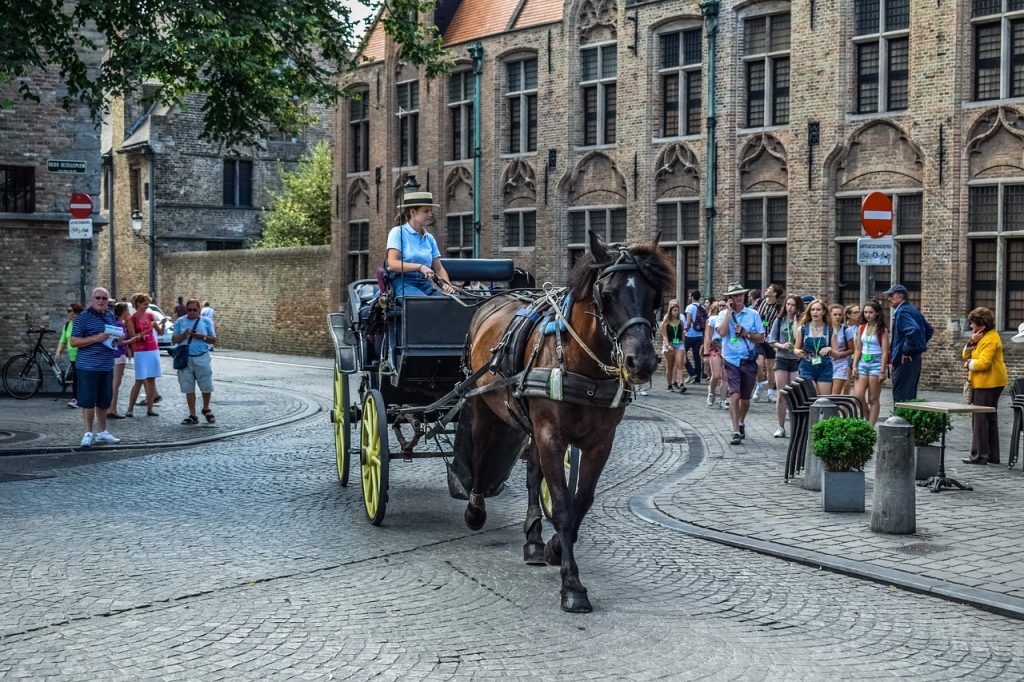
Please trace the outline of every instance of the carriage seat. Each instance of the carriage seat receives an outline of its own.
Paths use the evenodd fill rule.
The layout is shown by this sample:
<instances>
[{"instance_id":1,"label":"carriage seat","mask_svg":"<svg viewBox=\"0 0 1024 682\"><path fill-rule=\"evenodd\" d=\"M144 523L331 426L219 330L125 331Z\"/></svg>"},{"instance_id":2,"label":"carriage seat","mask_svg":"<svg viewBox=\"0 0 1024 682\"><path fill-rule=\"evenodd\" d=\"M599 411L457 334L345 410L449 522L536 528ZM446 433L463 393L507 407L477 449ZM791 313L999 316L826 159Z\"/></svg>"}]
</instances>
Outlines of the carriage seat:
<instances>
[{"instance_id":1,"label":"carriage seat","mask_svg":"<svg viewBox=\"0 0 1024 682\"><path fill-rule=\"evenodd\" d=\"M449 277L449 281L454 283L474 281L489 282L509 282L514 277L515 268L512 259L504 259L442 258L441 262Z\"/></svg>"}]
</instances>

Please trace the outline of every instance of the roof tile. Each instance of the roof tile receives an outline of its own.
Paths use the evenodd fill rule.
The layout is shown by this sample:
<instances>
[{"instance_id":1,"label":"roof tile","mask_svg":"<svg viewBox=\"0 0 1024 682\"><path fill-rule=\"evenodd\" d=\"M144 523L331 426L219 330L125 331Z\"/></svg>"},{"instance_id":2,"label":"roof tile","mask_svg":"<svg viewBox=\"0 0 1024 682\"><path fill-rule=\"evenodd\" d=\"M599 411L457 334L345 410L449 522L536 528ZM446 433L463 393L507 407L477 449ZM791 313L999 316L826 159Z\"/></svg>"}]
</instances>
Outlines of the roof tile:
<instances>
[{"instance_id":1,"label":"roof tile","mask_svg":"<svg viewBox=\"0 0 1024 682\"><path fill-rule=\"evenodd\" d=\"M525 4L516 21L514 28L519 29L554 22L561 21L564 4L561 0L526 0Z\"/></svg>"}]
</instances>

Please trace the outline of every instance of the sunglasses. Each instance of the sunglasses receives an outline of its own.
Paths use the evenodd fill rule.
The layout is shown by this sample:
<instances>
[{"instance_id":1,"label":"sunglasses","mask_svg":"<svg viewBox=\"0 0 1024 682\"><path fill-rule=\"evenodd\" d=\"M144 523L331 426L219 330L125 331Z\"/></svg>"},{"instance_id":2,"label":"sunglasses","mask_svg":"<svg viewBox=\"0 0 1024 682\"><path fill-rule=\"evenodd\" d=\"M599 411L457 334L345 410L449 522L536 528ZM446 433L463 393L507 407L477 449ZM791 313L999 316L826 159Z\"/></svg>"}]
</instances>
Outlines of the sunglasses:
<instances>
[{"instance_id":1,"label":"sunglasses","mask_svg":"<svg viewBox=\"0 0 1024 682\"><path fill-rule=\"evenodd\" d=\"M94 296L93 298L96 300L109 300L109 297L103 296Z\"/></svg>"},{"instance_id":2,"label":"sunglasses","mask_svg":"<svg viewBox=\"0 0 1024 682\"><path fill-rule=\"evenodd\" d=\"M66 312L71 313L76 311L72 310L74 309L68 308Z\"/></svg>"}]
</instances>

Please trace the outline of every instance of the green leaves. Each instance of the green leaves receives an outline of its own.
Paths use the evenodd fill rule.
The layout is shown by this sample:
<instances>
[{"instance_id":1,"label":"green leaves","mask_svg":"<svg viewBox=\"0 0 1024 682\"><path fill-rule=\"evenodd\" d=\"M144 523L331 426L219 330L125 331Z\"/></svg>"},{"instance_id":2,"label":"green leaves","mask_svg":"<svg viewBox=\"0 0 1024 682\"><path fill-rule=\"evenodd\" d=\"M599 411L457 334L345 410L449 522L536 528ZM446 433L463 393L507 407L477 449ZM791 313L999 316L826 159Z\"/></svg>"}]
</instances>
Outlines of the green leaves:
<instances>
[{"instance_id":1,"label":"green leaves","mask_svg":"<svg viewBox=\"0 0 1024 682\"><path fill-rule=\"evenodd\" d=\"M893 409L893 414L905 420L913 427L915 446L926 446L938 442L943 432L952 430L952 419L950 415L945 413L927 411L902 408ZM924 402L926 399L916 399L910 402Z\"/></svg>"},{"instance_id":2,"label":"green leaves","mask_svg":"<svg viewBox=\"0 0 1024 682\"><path fill-rule=\"evenodd\" d=\"M157 96L166 105L178 104L191 93L205 93L203 138L230 147L260 144L271 127L294 134L311 122L295 101L333 106L342 95L341 76L356 67L355 50L367 27L351 20L350 0L146 0L137 3L120 0L79 0L71 6L55 0L19 0L0 4L0 78L16 81L39 68L58 71L67 83L66 109L83 102L96 118L103 109L107 98L131 95L149 80L162 83ZM416 13L432 10L434 0L391 0L383 22L386 31L401 45L404 62L423 66L428 79L447 70L446 54L436 30L416 22ZM28 80L21 83L22 99L38 97ZM103 64L97 65L91 46L106 50ZM362 4L373 5L372 0L359 0Z\"/></svg>"},{"instance_id":3,"label":"green leaves","mask_svg":"<svg viewBox=\"0 0 1024 682\"><path fill-rule=\"evenodd\" d=\"M273 196L271 210L265 215L263 239L251 245L255 248L285 247L329 244L331 239L330 227L331 209L330 205L332 161L330 145L325 140L316 145L307 156L300 160L298 169L294 172L281 172L282 192Z\"/></svg>"},{"instance_id":4,"label":"green leaves","mask_svg":"<svg viewBox=\"0 0 1024 682\"><path fill-rule=\"evenodd\" d=\"M874 428L865 420L852 417L832 417L816 423L811 430L813 453L820 458L827 469L836 472L860 470L871 457L877 436Z\"/></svg>"}]
</instances>

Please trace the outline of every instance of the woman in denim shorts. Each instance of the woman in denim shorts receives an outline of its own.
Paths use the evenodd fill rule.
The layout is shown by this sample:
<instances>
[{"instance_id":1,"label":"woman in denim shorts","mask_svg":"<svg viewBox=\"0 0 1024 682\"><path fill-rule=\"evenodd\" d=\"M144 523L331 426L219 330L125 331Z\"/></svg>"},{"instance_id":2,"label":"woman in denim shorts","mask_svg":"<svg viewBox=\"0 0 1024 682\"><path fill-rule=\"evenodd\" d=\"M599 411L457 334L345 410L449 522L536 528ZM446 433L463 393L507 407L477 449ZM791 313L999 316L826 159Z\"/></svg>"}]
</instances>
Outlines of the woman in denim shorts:
<instances>
[{"instance_id":1,"label":"woman in denim shorts","mask_svg":"<svg viewBox=\"0 0 1024 682\"><path fill-rule=\"evenodd\" d=\"M880 410L880 392L885 381L888 365L890 337L880 303L876 301L869 301L863 305L862 321L857 330L853 360L854 395L859 399L870 423L874 425L877 421Z\"/></svg>"},{"instance_id":2,"label":"woman in denim shorts","mask_svg":"<svg viewBox=\"0 0 1024 682\"><path fill-rule=\"evenodd\" d=\"M775 384L779 390L786 386L798 376L799 360L794 351L795 329L803 309L803 301L799 296L789 295L781 307L771 325L767 341L775 349L776 357L774 364L774 374ZM778 427L773 435L776 439L786 437L785 421L787 406L780 393L777 403Z\"/></svg>"},{"instance_id":3,"label":"woman in denim shorts","mask_svg":"<svg viewBox=\"0 0 1024 682\"><path fill-rule=\"evenodd\" d=\"M831 356L838 353L836 338L827 319L827 306L822 300L816 299L809 304L800 320L801 324L794 332L795 354L800 358L799 373L800 377L814 381L817 395L827 395L831 390L833 375Z\"/></svg>"}]
</instances>

